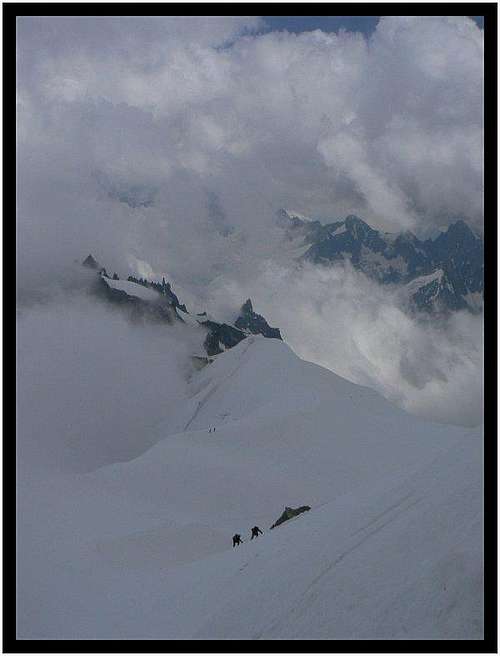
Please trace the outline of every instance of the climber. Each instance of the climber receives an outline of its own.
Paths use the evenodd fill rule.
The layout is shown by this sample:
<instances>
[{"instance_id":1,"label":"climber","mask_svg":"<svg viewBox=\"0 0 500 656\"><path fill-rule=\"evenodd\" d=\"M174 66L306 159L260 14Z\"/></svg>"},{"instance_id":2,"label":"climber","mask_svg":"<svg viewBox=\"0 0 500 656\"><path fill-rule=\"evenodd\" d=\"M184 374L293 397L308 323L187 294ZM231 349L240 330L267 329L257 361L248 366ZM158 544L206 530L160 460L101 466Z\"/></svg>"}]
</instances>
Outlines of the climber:
<instances>
[{"instance_id":1,"label":"climber","mask_svg":"<svg viewBox=\"0 0 500 656\"><path fill-rule=\"evenodd\" d=\"M233 548L238 545L242 543L241 536L240 534L235 534L232 539L233 541Z\"/></svg>"},{"instance_id":2,"label":"climber","mask_svg":"<svg viewBox=\"0 0 500 656\"><path fill-rule=\"evenodd\" d=\"M251 540L258 537L260 532L261 535L262 534L264 534L258 526L254 526L251 530L252 535L251 536Z\"/></svg>"}]
</instances>

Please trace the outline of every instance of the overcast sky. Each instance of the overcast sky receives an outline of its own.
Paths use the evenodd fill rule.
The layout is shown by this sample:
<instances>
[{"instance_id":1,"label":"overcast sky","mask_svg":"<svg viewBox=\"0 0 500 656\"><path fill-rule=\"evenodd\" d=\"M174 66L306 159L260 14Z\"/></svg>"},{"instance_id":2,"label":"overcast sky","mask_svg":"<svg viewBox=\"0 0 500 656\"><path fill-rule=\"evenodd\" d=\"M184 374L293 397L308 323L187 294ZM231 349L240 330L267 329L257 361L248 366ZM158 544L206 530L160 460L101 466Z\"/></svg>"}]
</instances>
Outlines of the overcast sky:
<instances>
[{"instance_id":1,"label":"overcast sky","mask_svg":"<svg viewBox=\"0 0 500 656\"><path fill-rule=\"evenodd\" d=\"M425 400L439 397L434 384L439 381L441 394L460 378L460 389L450 402L457 409L474 372L480 372L480 331L467 320L449 333L456 336L451 346L441 332L436 336L402 321L394 299L379 299L371 286L356 277L351 296L357 301L342 310L347 324L339 323L337 298L346 298L333 273L328 281L312 272L290 287L275 268L282 236L276 224L276 211L282 207L327 220L355 213L384 231L412 230L425 236L461 217L481 231L483 226L483 30L468 17L251 17L38 17L18 18L18 222L18 274L20 288L31 288L58 277L67 265L91 253L111 271L169 278L187 301L205 307L209 300L222 310L228 299L252 292L256 305L267 310L300 352L300 331L314 336L302 353L358 382L377 381L386 394L407 394L402 403L414 406L425 391ZM390 363L386 353L387 324L407 329ZM442 362L419 356L440 338ZM348 345L338 341L332 351L331 325L350 334ZM324 297L325 289L338 290L339 296ZM283 302L298 290L296 304Z\"/></svg>"},{"instance_id":2,"label":"overcast sky","mask_svg":"<svg viewBox=\"0 0 500 656\"><path fill-rule=\"evenodd\" d=\"M64 248L79 257L82 249L101 249L102 256L125 259L134 249L146 257L175 243L215 221L241 230L246 239L257 239L274 223L274 212L282 206L326 219L355 212L379 228L424 231L462 217L482 227L482 148L483 32L467 17L389 17L380 19L370 37L362 32L304 32L268 31L263 19L256 17L25 17L18 19L19 212L22 253Z\"/></svg>"}]
</instances>

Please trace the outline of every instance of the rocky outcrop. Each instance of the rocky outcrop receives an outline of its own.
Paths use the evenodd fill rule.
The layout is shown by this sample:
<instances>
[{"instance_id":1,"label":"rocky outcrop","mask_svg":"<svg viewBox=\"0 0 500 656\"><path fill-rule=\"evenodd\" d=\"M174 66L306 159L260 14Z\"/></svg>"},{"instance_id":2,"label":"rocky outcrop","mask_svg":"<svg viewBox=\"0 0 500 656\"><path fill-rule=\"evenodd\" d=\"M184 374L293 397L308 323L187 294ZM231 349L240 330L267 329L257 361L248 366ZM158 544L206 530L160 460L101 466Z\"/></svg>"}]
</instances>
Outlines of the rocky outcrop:
<instances>
[{"instance_id":1,"label":"rocky outcrop","mask_svg":"<svg viewBox=\"0 0 500 656\"><path fill-rule=\"evenodd\" d=\"M282 340L281 334L279 329L270 327L264 317L254 312L251 300L248 298L241 308L240 315L236 320L234 325L241 330L247 331L253 334L260 334L268 338L274 338Z\"/></svg>"},{"instance_id":2,"label":"rocky outcrop","mask_svg":"<svg viewBox=\"0 0 500 656\"><path fill-rule=\"evenodd\" d=\"M269 528L272 529L278 526L292 518L304 512L311 510L310 506L305 505L295 509L290 507L285 507L285 510L275 523Z\"/></svg>"},{"instance_id":3,"label":"rocky outcrop","mask_svg":"<svg viewBox=\"0 0 500 656\"><path fill-rule=\"evenodd\" d=\"M237 329L229 324L219 323L211 320L207 320L200 323L203 327L207 328L207 336L203 344L208 356L213 356L218 354L237 345L237 344L248 336L242 331Z\"/></svg>"},{"instance_id":4,"label":"rocky outcrop","mask_svg":"<svg viewBox=\"0 0 500 656\"><path fill-rule=\"evenodd\" d=\"M83 266L90 269L97 270L101 267L91 254L89 254L86 259L82 262L82 266Z\"/></svg>"},{"instance_id":5,"label":"rocky outcrop","mask_svg":"<svg viewBox=\"0 0 500 656\"><path fill-rule=\"evenodd\" d=\"M103 267L90 255L81 264L97 273L91 290L101 299L118 306L128 313L130 318L135 321L144 319L171 324L177 321L191 326L195 328L199 326L206 329L207 333L204 342L204 348L209 358L235 346L251 334L259 334L269 338L282 339L279 329L270 327L264 317L254 312L250 298L244 303L234 324L217 321L205 313L190 314L172 289L172 285L163 278L160 282L129 276L126 281L121 281L116 273L110 278Z\"/></svg>"},{"instance_id":6,"label":"rocky outcrop","mask_svg":"<svg viewBox=\"0 0 500 656\"><path fill-rule=\"evenodd\" d=\"M159 296L156 302L145 300L129 294L123 290L111 287L106 281L105 277L100 274L93 289L100 298L108 302L121 307L124 311L128 313L129 318L133 321L147 320L162 323L173 324L176 319L176 314L171 304L168 299L163 299Z\"/></svg>"},{"instance_id":7,"label":"rocky outcrop","mask_svg":"<svg viewBox=\"0 0 500 656\"><path fill-rule=\"evenodd\" d=\"M215 355L235 346L241 341L251 334L259 334L267 338L273 338L282 339L279 329L270 327L264 317L254 312L251 300L249 298L240 309L240 313L234 324L224 323L219 323L211 319L202 320L205 315L198 315L198 320L201 325L207 328L208 332L204 345L206 351L209 356Z\"/></svg>"},{"instance_id":8,"label":"rocky outcrop","mask_svg":"<svg viewBox=\"0 0 500 656\"><path fill-rule=\"evenodd\" d=\"M481 307L484 282L484 241L462 220L458 220L434 239L420 240L412 232L390 233L375 230L359 217L351 215L344 219L322 224L316 221L282 210L278 214L278 224L284 228L288 238L302 240L304 247L309 246L300 259L322 265L330 265L347 261L356 269L382 284L407 285L417 279L433 276L431 286L411 296L409 309L430 312L449 312L464 309L476 311ZM439 273L441 284L437 281Z\"/></svg>"}]
</instances>

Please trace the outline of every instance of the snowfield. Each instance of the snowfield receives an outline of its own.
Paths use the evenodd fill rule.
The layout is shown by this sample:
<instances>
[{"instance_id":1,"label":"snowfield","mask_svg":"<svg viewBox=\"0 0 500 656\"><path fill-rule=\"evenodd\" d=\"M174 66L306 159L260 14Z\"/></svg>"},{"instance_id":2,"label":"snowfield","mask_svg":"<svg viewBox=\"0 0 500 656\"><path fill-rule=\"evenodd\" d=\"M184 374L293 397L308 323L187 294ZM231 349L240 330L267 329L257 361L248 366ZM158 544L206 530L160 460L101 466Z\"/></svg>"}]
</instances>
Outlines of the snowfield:
<instances>
[{"instance_id":1,"label":"snowfield","mask_svg":"<svg viewBox=\"0 0 500 656\"><path fill-rule=\"evenodd\" d=\"M154 432L154 446L129 462L111 463L87 474L55 474L20 462L19 489L18 638L71 639L479 639L483 638L482 497L482 432L427 422L406 414L370 389L354 385L319 366L301 360L282 341L252 336L216 358L200 372L192 374L185 400L174 405ZM311 505L309 511L270 531L285 506ZM265 533L250 543L250 527L257 524ZM245 542L233 550L230 536L240 532Z\"/></svg>"},{"instance_id":2,"label":"snowfield","mask_svg":"<svg viewBox=\"0 0 500 656\"><path fill-rule=\"evenodd\" d=\"M103 278L107 285L111 288L126 292L130 296L136 297L142 300L153 302L159 301L161 297L159 293L155 290L133 282L124 280L115 280L107 278Z\"/></svg>"},{"instance_id":3,"label":"snowfield","mask_svg":"<svg viewBox=\"0 0 500 656\"><path fill-rule=\"evenodd\" d=\"M422 287L427 285L434 281L440 282L445 272L441 269L434 271L433 273L416 278L406 285L407 293L412 294Z\"/></svg>"}]
</instances>

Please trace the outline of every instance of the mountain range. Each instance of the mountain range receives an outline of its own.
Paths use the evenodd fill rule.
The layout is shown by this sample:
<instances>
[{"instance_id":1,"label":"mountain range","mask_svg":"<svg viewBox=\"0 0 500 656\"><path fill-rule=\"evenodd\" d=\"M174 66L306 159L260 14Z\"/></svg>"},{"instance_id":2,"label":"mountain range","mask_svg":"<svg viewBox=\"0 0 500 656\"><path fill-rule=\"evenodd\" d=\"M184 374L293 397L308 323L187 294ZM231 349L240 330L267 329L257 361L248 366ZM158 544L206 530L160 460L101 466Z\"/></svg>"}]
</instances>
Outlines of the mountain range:
<instances>
[{"instance_id":1,"label":"mountain range","mask_svg":"<svg viewBox=\"0 0 500 656\"><path fill-rule=\"evenodd\" d=\"M281 208L278 214L278 223L285 231L287 239L293 241L300 253L298 260L324 266L347 262L381 285L400 285L408 307L412 311L424 311L430 313L447 313L458 310L481 311L484 297L484 241L462 220L456 221L434 239L421 240L409 231L401 233L382 232L371 227L359 217L350 214L344 219L327 222L321 222Z\"/></svg>"},{"instance_id":2,"label":"mountain range","mask_svg":"<svg viewBox=\"0 0 500 656\"><path fill-rule=\"evenodd\" d=\"M141 318L172 324L176 322L184 323L191 327L205 329L206 335L203 346L207 356L213 356L235 346L250 335L261 335L268 338L283 339L279 329L271 327L263 316L254 311L251 299L247 299L242 305L233 322L219 321L206 311L199 313L190 313L174 292L170 283L164 279L160 282L130 276L125 280L120 280L115 272L111 278L105 268L101 266L90 253L81 265L96 272L96 276L93 279L92 290L99 297L111 303L119 305L134 320Z\"/></svg>"}]
</instances>

